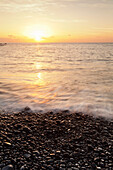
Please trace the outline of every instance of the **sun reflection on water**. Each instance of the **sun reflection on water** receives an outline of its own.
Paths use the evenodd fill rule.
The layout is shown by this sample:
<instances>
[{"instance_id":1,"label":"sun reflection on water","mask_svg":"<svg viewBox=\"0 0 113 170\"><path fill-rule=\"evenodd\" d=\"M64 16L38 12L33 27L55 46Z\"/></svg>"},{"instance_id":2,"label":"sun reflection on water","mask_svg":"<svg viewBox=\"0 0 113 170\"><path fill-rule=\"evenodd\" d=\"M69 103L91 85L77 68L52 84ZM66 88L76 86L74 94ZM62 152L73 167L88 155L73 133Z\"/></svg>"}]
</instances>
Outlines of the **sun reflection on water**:
<instances>
[{"instance_id":1,"label":"sun reflection on water","mask_svg":"<svg viewBox=\"0 0 113 170\"><path fill-rule=\"evenodd\" d=\"M54 97L55 99L56 93L53 93L51 90L51 83L53 82L49 81L48 75L47 77L47 73L41 72L41 71L42 66L44 70L44 68L48 66L41 65L41 63L37 62L35 65L36 70L37 68L37 73L32 73L33 78L32 82L28 88L31 88L32 89L32 93L30 94L33 99L33 102L39 104L49 104L52 99L53 101ZM38 72L39 70L40 72Z\"/></svg>"},{"instance_id":2,"label":"sun reflection on water","mask_svg":"<svg viewBox=\"0 0 113 170\"><path fill-rule=\"evenodd\" d=\"M42 104L48 105L56 98L57 94L56 90L55 89L56 87L53 86L53 83L54 85L53 76L51 80L50 73L46 71L45 70L45 69L49 69L48 65L40 62L35 61L37 62L34 62L33 69L34 70L32 73L28 74L25 73L24 77L28 77L26 78L31 81L27 81L25 79L24 83L25 87L24 89L26 90L27 94L28 97L29 96L29 99L27 98L26 97L26 96L23 96L27 99L25 100L29 100L30 99L32 102L31 103L38 106L38 104L44 105ZM57 78L56 75L54 78ZM52 89L52 85L53 87Z\"/></svg>"},{"instance_id":3,"label":"sun reflection on water","mask_svg":"<svg viewBox=\"0 0 113 170\"><path fill-rule=\"evenodd\" d=\"M37 62L35 65L36 69L41 69L42 67L41 63Z\"/></svg>"},{"instance_id":4,"label":"sun reflection on water","mask_svg":"<svg viewBox=\"0 0 113 170\"><path fill-rule=\"evenodd\" d=\"M39 79L42 79L42 73L38 73L37 76Z\"/></svg>"}]
</instances>

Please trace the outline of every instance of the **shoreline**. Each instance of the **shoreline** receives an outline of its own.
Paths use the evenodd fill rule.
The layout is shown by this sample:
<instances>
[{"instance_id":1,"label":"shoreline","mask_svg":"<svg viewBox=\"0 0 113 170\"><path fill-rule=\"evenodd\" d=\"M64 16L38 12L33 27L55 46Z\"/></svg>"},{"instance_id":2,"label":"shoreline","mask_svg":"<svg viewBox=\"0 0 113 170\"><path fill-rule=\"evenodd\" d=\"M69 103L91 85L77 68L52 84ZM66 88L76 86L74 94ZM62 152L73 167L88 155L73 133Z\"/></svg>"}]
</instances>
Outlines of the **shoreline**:
<instances>
[{"instance_id":1,"label":"shoreline","mask_svg":"<svg viewBox=\"0 0 113 170\"><path fill-rule=\"evenodd\" d=\"M43 114L39 113L31 113L27 109L21 112L13 114L0 114L0 150L0 169L6 170L5 168L15 169L19 170L31 170L44 169L61 170L65 169L69 170L90 169L105 169L112 170L113 163L112 161L113 147L112 130L113 124L113 120L109 121L102 118L94 118L93 116L85 115L81 113L71 113L68 111L62 111L57 113L49 112Z\"/></svg>"}]
</instances>

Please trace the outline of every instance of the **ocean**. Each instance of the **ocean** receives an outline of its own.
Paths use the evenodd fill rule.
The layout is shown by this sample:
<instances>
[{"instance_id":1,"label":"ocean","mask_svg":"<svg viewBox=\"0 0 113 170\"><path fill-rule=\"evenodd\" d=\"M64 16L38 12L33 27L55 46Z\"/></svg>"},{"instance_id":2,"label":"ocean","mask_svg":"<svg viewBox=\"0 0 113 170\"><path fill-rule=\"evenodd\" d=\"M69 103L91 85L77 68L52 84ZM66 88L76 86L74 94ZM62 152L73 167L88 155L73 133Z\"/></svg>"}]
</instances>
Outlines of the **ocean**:
<instances>
[{"instance_id":1,"label":"ocean","mask_svg":"<svg viewBox=\"0 0 113 170\"><path fill-rule=\"evenodd\" d=\"M113 118L113 43L57 43L51 44L17 43L10 43L4 46L0 46L0 112L8 113L17 112L23 110L27 106L34 112L44 112L51 111L56 112L60 110L68 110L72 112L81 112L85 113L109 118Z\"/></svg>"}]
</instances>

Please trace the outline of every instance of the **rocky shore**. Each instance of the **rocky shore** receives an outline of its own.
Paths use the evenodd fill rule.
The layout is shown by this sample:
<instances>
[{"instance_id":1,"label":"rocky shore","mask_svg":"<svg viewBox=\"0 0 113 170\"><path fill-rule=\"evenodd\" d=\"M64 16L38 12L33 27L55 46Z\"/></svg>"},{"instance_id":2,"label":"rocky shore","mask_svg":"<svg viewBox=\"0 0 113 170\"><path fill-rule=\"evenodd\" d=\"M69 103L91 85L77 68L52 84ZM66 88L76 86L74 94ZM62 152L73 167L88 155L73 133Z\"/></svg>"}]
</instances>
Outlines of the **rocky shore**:
<instances>
[{"instance_id":1,"label":"rocky shore","mask_svg":"<svg viewBox=\"0 0 113 170\"><path fill-rule=\"evenodd\" d=\"M32 113L28 110L30 109L26 109L20 113L10 114L0 114L0 170L39 170L37 169L48 170L94 170L98 169L107 170L112 170L113 164L112 155L113 157L113 121L108 121L101 118L96 118L80 113L71 113L68 111L64 111L57 113L50 112L43 114L36 113Z\"/></svg>"}]
</instances>

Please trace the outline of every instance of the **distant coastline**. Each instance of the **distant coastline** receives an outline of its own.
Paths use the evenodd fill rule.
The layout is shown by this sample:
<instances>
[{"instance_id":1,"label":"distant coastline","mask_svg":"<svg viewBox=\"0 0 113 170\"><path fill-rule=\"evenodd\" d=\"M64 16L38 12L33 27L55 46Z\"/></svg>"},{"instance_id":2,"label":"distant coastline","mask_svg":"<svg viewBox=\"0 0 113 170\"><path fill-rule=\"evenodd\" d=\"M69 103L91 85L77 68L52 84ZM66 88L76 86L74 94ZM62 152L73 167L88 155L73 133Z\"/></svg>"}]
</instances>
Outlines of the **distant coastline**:
<instances>
[{"instance_id":1,"label":"distant coastline","mask_svg":"<svg viewBox=\"0 0 113 170\"><path fill-rule=\"evenodd\" d=\"M0 43L0 46L4 46L8 44L6 43Z\"/></svg>"}]
</instances>

